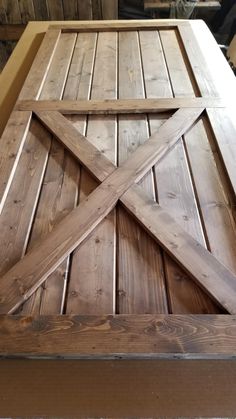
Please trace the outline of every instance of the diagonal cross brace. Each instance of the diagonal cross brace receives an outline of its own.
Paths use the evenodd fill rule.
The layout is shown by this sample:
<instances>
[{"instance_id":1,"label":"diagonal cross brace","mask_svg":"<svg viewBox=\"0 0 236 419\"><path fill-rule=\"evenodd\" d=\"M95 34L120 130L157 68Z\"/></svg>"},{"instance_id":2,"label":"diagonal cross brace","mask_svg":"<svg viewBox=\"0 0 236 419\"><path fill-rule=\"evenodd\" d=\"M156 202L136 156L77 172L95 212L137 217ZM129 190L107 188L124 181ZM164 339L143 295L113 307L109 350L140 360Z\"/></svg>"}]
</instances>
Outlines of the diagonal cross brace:
<instances>
[{"instance_id":1,"label":"diagonal cross brace","mask_svg":"<svg viewBox=\"0 0 236 419\"><path fill-rule=\"evenodd\" d=\"M177 112L144 144L118 169L91 144L60 114L56 112L42 112L36 115L49 129L79 160L102 183L83 203L76 208L54 229L52 233L2 277L0 281L0 313L13 312L43 283L50 274L88 235L111 210L116 205L118 198L126 207L152 235L181 265L205 291L229 312L235 313L236 277L221 264L204 248L183 230L178 225L159 205L152 203L140 187L131 185L140 180L154 164L158 162L196 120L204 109L182 109ZM165 218L169 222L165 225Z\"/></svg>"}]
</instances>

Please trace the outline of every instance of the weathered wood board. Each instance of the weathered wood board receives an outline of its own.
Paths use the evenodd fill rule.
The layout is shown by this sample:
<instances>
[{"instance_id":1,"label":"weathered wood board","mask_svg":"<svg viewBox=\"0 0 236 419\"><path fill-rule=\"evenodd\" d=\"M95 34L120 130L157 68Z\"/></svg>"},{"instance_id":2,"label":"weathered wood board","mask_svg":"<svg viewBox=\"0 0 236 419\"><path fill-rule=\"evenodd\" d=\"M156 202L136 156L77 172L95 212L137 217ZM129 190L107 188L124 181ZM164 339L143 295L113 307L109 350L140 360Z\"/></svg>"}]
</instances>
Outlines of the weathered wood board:
<instances>
[{"instance_id":1,"label":"weathered wood board","mask_svg":"<svg viewBox=\"0 0 236 419\"><path fill-rule=\"evenodd\" d=\"M119 358L162 359L189 358L233 360L235 353L236 278L235 213L236 169L236 131L229 111L230 95L227 82L220 83L211 74L190 22L145 21L138 24L133 22L99 23L54 26L48 30L23 87L0 142L0 357L70 358L102 359Z\"/></svg>"},{"instance_id":2,"label":"weathered wood board","mask_svg":"<svg viewBox=\"0 0 236 419\"><path fill-rule=\"evenodd\" d=\"M0 24L24 24L30 21L53 20L68 20L111 19L118 19L118 0L6 0L0 0Z\"/></svg>"}]
</instances>

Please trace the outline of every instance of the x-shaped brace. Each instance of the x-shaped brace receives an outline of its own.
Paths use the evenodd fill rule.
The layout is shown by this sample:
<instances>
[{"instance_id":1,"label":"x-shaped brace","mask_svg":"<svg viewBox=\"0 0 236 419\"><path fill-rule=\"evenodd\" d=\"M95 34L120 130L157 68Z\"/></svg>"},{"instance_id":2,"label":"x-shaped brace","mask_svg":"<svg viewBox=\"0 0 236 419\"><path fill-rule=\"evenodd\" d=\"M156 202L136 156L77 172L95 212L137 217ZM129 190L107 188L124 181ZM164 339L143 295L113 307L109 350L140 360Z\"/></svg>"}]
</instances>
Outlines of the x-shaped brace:
<instances>
[{"instance_id":1,"label":"x-shaped brace","mask_svg":"<svg viewBox=\"0 0 236 419\"><path fill-rule=\"evenodd\" d=\"M74 249L82 243L93 230L115 206L119 200L137 220L152 236L211 297L231 314L236 314L236 277L226 268L206 249L182 229L167 212L151 199L137 183L141 180L150 169L162 159L192 125L205 109L203 108L188 108L179 110L161 126L157 132L152 136L132 154L130 158L117 168L95 147L84 136L78 132L68 120L58 112L36 112L36 115L41 121L63 144L96 179L101 183L90 196L60 222L48 236L0 279L0 313L13 313L24 301L28 299L47 278Z\"/></svg>"}]
</instances>

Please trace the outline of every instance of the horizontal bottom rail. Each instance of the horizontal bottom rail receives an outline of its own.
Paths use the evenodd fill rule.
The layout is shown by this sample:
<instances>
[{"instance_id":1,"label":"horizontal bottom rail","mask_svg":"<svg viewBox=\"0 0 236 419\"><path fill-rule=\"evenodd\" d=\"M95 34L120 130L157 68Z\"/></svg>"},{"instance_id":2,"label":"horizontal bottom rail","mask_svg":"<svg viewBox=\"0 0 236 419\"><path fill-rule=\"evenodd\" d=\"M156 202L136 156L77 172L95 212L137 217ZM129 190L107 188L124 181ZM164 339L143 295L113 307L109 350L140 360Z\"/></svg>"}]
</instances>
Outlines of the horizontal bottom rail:
<instances>
[{"instance_id":1,"label":"horizontal bottom rail","mask_svg":"<svg viewBox=\"0 0 236 419\"><path fill-rule=\"evenodd\" d=\"M21 358L58 358L117 359L127 358L132 359L139 358L148 359L167 358L172 359L176 358L199 359L236 359L236 316L230 315L158 315L119 315L97 316L82 315L77 316L61 315L50 316L28 317L4 315L0 316L0 358L14 357Z\"/></svg>"}]
</instances>

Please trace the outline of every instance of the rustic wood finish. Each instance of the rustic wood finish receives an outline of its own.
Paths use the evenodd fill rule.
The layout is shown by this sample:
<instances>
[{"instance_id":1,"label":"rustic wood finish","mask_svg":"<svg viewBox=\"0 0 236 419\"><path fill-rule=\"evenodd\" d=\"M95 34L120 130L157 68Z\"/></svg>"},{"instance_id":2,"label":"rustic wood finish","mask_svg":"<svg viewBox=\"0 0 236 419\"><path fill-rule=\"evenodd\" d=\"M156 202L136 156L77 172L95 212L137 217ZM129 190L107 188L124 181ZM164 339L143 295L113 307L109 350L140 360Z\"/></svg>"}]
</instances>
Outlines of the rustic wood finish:
<instances>
[{"instance_id":1,"label":"rustic wood finish","mask_svg":"<svg viewBox=\"0 0 236 419\"><path fill-rule=\"evenodd\" d=\"M57 111L62 113L71 115L76 114L88 115L93 114L110 114L153 113L164 112L168 110L174 110L180 108L195 108L199 107L212 108L219 108L225 107L225 102L218 98L217 99L211 98L190 98L187 100L183 98L172 99L168 98L159 98L157 99L129 99L109 100L109 99L101 101L92 100L86 101L42 101L44 100L36 101L20 101L16 107L17 110L38 112L43 111Z\"/></svg>"},{"instance_id":2,"label":"rustic wood finish","mask_svg":"<svg viewBox=\"0 0 236 419\"><path fill-rule=\"evenodd\" d=\"M47 0L21 0L3 1L0 2L0 24L5 25L10 24L16 26L16 31L20 23L24 24L29 21L38 20L78 20L101 19L118 19L118 0ZM19 38L10 38L14 40ZM14 32L13 35L15 37Z\"/></svg>"},{"instance_id":3,"label":"rustic wood finish","mask_svg":"<svg viewBox=\"0 0 236 419\"><path fill-rule=\"evenodd\" d=\"M183 134L193 123L202 112L202 108L198 109L183 109L176 112L173 117L160 127L159 131L151 137L147 143L140 146L138 148L127 161L126 161L109 176L104 181L89 197L70 213L63 222L59 224L40 246L38 246L13 267L5 276L1 278L0 292L1 304L1 313L8 312L13 312L45 281L47 277L63 260L68 255L80 244L84 241L91 232L109 213L114 207L119 199L133 183L140 181L151 168L155 164L169 152ZM73 228L76 223L78 227L78 231ZM42 258L42 251L45 253Z\"/></svg>"},{"instance_id":4,"label":"rustic wood finish","mask_svg":"<svg viewBox=\"0 0 236 419\"><path fill-rule=\"evenodd\" d=\"M96 359L107 357L124 359L129 358L162 358L166 356L171 359L176 357L194 359L198 358L205 359L209 358L228 359L235 357L235 335L236 329L235 316L219 315L143 315L93 316L66 316L42 316L38 317L8 316L0 316L0 333L5 335L0 344L0 357L17 356L24 358L31 355L38 358L45 357L81 358ZM194 336L189 340L189 335Z\"/></svg>"},{"instance_id":5,"label":"rustic wood finish","mask_svg":"<svg viewBox=\"0 0 236 419\"><path fill-rule=\"evenodd\" d=\"M43 369L47 362L50 373L55 377L53 362L62 362L67 384L68 370L77 386L74 394L82 392L80 379L87 383L83 394L90 398L89 380L93 381L92 366L94 362L102 373L97 383L97 411L65 392L65 404L68 414L87 417L118 416L216 416L211 389L226 388L222 398L225 408L220 405L218 412L230 416L235 406L235 400L225 378L226 371L232 385L235 373L236 255L235 194L236 190L235 171L235 128L230 112L232 89L227 78L212 75L212 69L219 68L222 75L226 65L223 60L212 58L212 68L206 58L207 49L200 47L191 21L155 21L143 22L90 22L57 24L48 30L19 96L0 142L0 314L0 360L3 379L6 383L1 413L10 418L9 405L12 357L18 358L15 365L16 370L26 369L29 384L36 376L28 377L33 362L36 371L40 362ZM51 415L52 412L44 399L41 411L35 401L26 408L19 400L20 388L13 398L20 416ZM114 379L122 388L116 409L105 408L101 393L105 391L113 398L117 388ZM131 399L128 411L121 407L124 396L121 377L131 386L126 389ZM176 409L162 402L170 385ZM88 8L81 2L79 12L90 18ZM184 401L179 392L178 383L191 400ZM52 378L54 396L61 384ZM37 389L43 395L42 383L38 374ZM61 2L57 2L56 15L61 18ZM63 10L69 17L73 12L67 5ZM20 14L24 13L26 3L20 2ZM43 2L34 1L44 14ZM192 380L196 382L197 396L193 392ZM110 385L104 385L103 370ZM210 386L203 392L202 380ZM52 13L53 1L47 4ZM144 414L144 404L149 407Z\"/></svg>"}]
</instances>

